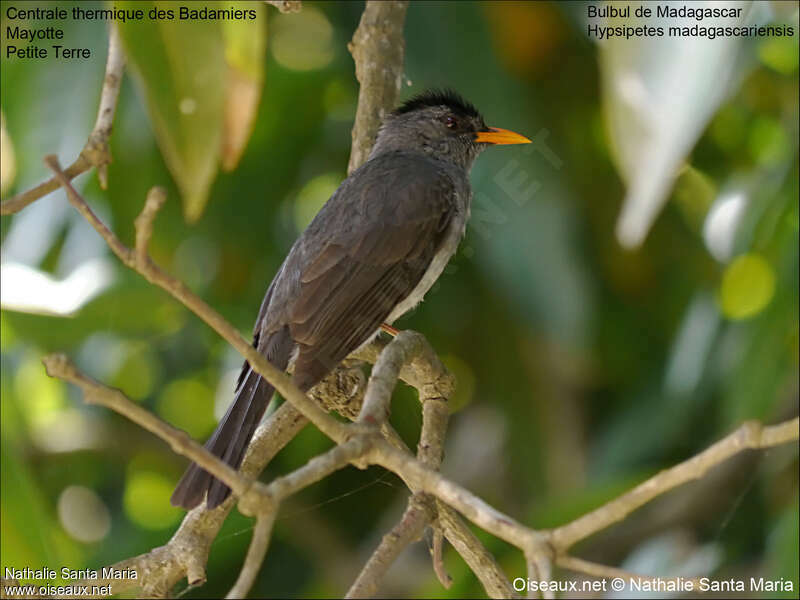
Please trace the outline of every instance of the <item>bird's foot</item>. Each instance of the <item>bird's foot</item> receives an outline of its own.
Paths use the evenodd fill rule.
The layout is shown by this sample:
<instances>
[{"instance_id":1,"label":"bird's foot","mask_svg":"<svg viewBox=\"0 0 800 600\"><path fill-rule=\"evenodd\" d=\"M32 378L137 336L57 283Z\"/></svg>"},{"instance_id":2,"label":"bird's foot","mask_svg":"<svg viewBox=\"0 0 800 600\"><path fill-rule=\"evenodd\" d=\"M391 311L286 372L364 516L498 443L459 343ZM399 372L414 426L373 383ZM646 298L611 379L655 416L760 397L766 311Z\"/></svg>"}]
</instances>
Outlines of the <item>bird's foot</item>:
<instances>
[{"instance_id":1,"label":"bird's foot","mask_svg":"<svg viewBox=\"0 0 800 600\"><path fill-rule=\"evenodd\" d=\"M397 336L399 332L399 330L385 323L383 323L380 327L381 330L387 333L393 337Z\"/></svg>"}]
</instances>

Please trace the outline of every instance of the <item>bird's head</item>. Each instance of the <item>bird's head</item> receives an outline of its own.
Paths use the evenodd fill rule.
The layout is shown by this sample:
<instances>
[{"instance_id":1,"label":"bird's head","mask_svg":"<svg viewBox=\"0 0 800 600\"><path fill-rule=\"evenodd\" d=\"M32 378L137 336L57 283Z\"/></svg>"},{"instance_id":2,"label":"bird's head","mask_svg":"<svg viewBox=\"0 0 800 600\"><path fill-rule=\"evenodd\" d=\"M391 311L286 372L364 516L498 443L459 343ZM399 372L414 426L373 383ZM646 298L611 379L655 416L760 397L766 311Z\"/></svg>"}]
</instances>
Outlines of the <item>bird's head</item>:
<instances>
[{"instance_id":1,"label":"bird's head","mask_svg":"<svg viewBox=\"0 0 800 600\"><path fill-rule=\"evenodd\" d=\"M411 98L387 116L379 131L372 156L385 152L398 150L419 151L468 169L479 153L490 145L531 143L528 138L510 131L487 126L481 114L473 105L451 90L429 90Z\"/></svg>"}]
</instances>

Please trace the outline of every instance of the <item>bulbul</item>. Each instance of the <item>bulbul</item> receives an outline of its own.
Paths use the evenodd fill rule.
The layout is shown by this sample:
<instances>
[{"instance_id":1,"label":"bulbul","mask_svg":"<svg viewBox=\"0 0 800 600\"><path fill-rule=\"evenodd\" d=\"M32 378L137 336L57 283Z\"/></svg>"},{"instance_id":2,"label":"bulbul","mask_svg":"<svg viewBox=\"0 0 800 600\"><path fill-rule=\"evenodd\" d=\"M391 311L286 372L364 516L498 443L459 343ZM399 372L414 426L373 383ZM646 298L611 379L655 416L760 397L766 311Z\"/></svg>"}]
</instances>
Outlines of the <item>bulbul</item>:
<instances>
[{"instance_id":1,"label":"bulbul","mask_svg":"<svg viewBox=\"0 0 800 600\"><path fill-rule=\"evenodd\" d=\"M344 180L292 247L266 293L255 324L253 344L278 370L293 367L293 381L302 391L308 391L353 351L375 337L380 329L416 306L440 275L462 239L470 212L472 193L468 177L474 159L489 145L531 143L527 138L507 130L487 127L478 109L454 92L430 90L410 99L386 117L367 161ZM245 362L236 387L234 400L205 447L234 468L238 468L275 389ZM206 499L208 509L216 508L230 494L230 489L193 462L182 477L171 498L172 504L190 509Z\"/></svg>"}]
</instances>

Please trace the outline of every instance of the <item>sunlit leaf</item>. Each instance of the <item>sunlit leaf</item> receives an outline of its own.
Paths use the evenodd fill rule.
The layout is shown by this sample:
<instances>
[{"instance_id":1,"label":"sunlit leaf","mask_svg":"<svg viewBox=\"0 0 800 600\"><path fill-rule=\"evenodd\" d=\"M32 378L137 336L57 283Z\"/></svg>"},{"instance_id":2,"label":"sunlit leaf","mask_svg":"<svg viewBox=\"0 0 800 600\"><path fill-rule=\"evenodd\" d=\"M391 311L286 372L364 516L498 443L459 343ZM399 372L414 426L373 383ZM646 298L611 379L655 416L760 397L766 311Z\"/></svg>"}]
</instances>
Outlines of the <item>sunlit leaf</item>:
<instances>
[{"instance_id":1,"label":"sunlit leaf","mask_svg":"<svg viewBox=\"0 0 800 600\"><path fill-rule=\"evenodd\" d=\"M674 198L688 222L698 230L716 195L716 188L713 181L705 174L688 164L681 172L676 182L674 194Z\"/></svg>"},{"instance_id":2,"label":"sunlit leaf","mask_svg":"<svg viewBox=\"0 0 800 600\"><path fill-rule=\"evenodd\" d=\"M221 145L224 99L227 77L222 32L217 22L208 20L147 20L119 23L129 64L145 99L158 143L165 160L183 196L184 214L189 221L196 220L202 213L207 200L210 187L216 175ZM176 10L174 4L153 2L117 2L120 8L136 8L148 13L153 7Z\"/></svg>"},{"instance_id":3,"label":"sunlit leaf","mask_svg":"<svg viewBox=\"0 0 800 600\"><path fill-rule=\"evenodd\" d=\"M254 7L258 14L258 18L251 20L226 20L221 22L227 68L227 84L225 98L224 119L222 141L222 166L224 170L231 171L236 167L246 146L253 129L260 99L264 75L264 65L266 42L265 17L265 5L248 2L233 2L231 8Z\"/></svg>"},{"instance_id":4,"label":"sunlit leaf","mask_svg":"<svg viewBox=\"0 0 800 600\"><path fill-rule=\"evenodd\" d=\"M751 128L748 143L750 152L754 159L761 164L769 166L780 164L787 159L791 149L791 144L783 127L779 121L763 116L756 119Z\"/></svg>"},{"instance_id":5,"label":"sunlit leaf","mask_svg":"<svg viewBox=\"0 0 800 600\"><path fill-rule=\"evenodd\" d=\"M772 299L775 289L775 275L773 269L765 259L756 254L746 254L736 258L727 268L724 273L720 291L720 301L723 314L732 319L743 319L759 313Z\"/></svg>"},{"instance_id":6,"label":"sunlit leaf","mask_svg":"<svg viewBox=\"0 0 800 600\"><path fill-rule=\"evenodd\" d=\"M17 371L14 382L15 386L15 391L19 398L26 398L26 409L24 413L30 428L49 423L56 419L65 404L65 385L62 381L52 378L47 375L41 362L37 356L30 354Z\"/></svg>"},{"instance_id":7,"label":"sunlit leaf","mask_svg":"<svg viewBox=\"0 0 800 600\"><path fill-rule=\"evenodd\" d=\"M332 61L335 55L334 34L333 28L325 14L315 8L306 5L301 12L294 14L282 14L277 16L271 29L271 51L276 61L285 68L300 71L306 71L324 68Z\"/></svg>"},{"instance_id":8,"label":"sunlit leaf","mask_svg":"<svg viewBox=\"0 0 800 600\"><path fill-rule=\"evenodd\" d=\"M136 346L128 349L127 355L111 381L111 385L123 389L130 398L140 400L146 397L152 392L154 384L159 375L160 367L147 346Z\"/></svg>"},{"instance_id":9,"label":"sunlit leaf","mask_svg":"<svg viewBox=\"0 0 800 600\"><path fill-rule=\"evenodd\" d=\"M798 39L796 35L791 37L770 37L761 41L758 47L758 56L763 63L773 69L783 74L788 75L794 72L798 69Z\"/></svg>"},{"instance_id":10,"label":"sunlit leaf","mask_svg":"<svg viewBox=\"0 0 800 600\"><path fill-rule=\"evenodd\" d=\"M186 431L194 437L200 437L207 434L214 427L213 408L214 398L213 391L200 381L193 379L181 379L169 383L164 389L159 398L157 406L159 415L173 425Z\"/></svg>"},{"instance_id":11,"label":"sunlit leaf","mask_svg":"<svg viewBox=\"0 0 800 600\"><path fill-rule=\"evenodd\" d=\"M126 513L130 519L142 527L148 529L156 530L165 528L173 524L179 519L182 512L170 505L169 498L172 492L173 483L164 476L155 472L141 471L129 476L126 484L123 501Z\"/></svg>"}]
</instances>

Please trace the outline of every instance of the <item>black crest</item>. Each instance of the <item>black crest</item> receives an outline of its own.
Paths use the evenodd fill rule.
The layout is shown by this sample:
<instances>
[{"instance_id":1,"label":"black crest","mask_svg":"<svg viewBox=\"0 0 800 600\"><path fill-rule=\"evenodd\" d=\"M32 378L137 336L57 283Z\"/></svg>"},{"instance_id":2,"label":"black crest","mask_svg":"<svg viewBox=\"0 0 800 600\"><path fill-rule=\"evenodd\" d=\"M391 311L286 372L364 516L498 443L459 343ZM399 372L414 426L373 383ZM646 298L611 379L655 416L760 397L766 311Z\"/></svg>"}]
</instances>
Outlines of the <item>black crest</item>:
<instances>
[{"instance_id":1,"label":"black crest","mask_svg":"<svg viewBox=\"0 0 800 600\"><path fill-rule=\"evenodd\" d=\"M458 115L483 119L482 118L477 108L452 89L433 89L422 92L406 101L394 111L395 116L434 106L446 106L454 113Z\"/></svg>"}]
</instances>

